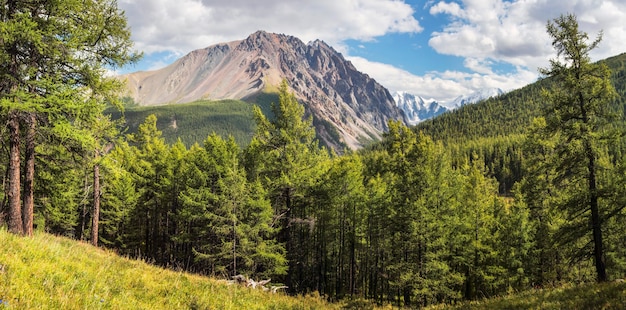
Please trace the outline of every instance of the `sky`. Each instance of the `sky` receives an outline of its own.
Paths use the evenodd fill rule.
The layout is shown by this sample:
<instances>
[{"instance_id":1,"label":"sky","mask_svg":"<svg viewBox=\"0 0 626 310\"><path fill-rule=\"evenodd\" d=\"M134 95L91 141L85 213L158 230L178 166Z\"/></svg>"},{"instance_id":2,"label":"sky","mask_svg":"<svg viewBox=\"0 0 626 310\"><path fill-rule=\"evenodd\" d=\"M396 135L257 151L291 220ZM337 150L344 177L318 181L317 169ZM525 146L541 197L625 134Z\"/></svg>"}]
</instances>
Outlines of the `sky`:
<instances>
[{"instance_id":1,"label":"sky","mask_svg":"<svg viewBox=\"0 0 626 310\"><path fill-rule=\"evenodd\" d=\"M595 61L626 52L626 0L359 0L118 0L118 6L126 13L136 50L144 52L144 57L139 63L120 69L118 73L158 69L168 65L191 51L219 43L245 39L249 35L259 30L295 36L306 43L319 38L338 51L360 71L369 75L392 92L404 91L443 103L449 102L461 95L468 95L480 89L496 87L506 91L520 88L539 79L538 69L549 66L549 60L556 57L546 30L547 22L564 14L575 14L581 31L588 33L591 41L602 33L602 43L589 55Z\"/></svg>"}]
</instances>

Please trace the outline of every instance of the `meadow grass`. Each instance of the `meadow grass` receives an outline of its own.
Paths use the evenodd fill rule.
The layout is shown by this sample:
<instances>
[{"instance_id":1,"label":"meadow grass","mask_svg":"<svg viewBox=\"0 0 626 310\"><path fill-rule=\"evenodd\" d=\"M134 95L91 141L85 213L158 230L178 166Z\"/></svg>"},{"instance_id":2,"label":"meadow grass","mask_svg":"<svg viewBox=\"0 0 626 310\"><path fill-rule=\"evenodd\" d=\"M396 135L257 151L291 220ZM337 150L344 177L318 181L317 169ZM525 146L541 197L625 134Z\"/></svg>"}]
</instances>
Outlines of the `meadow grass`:
<instances>
[{"instance_id":1,"label":"meadow grass","mask_svg":"<svg viewBox=\"0 0 626 310\"><path fill-rule=\"evenodd\" d=\"M0 305L0 309L337 309L341 305L328 303L316 296L291 297L281 293L273 294L236 285L227 285L225 281L164 269L150 265L142 261L120 257L113 252L97 248L85 243L43 233L36 233L33 238L16 236L0 228Z\"/></svg>"}]
</instances>

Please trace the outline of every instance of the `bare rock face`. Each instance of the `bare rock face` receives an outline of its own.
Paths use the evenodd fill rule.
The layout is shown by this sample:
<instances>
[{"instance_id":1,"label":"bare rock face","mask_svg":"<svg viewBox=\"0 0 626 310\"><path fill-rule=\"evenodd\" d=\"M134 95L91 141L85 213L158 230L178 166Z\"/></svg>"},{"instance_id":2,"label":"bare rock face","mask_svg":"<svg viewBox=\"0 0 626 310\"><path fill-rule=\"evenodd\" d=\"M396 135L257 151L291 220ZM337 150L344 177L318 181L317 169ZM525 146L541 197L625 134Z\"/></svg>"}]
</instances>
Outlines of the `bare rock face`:
<instances>
[{"instance_id":1,"label":"bare rock face","mask_svg":"<svg viewBox=\"0 0 626 310\"><path fill-rule=\"evenodd\" d=\"M190 102L201 99L244 99L252 97L267 88L275 89L283 78L287 80L295 95L316 121L318 134L327 144L338 150L345 146L357 150L365 142L380 138L381 133L387 129L387 120L392 119L406 121L402 112L397 108L389 91L367 75L360 72L339 53L320 40L305 44L296 37L259 31L242 40L215 45L189 53L171 65L156 71L131 73L123 76L127 82L129 95L140 105L155 105ZM335 129L329 129L328 123Z\"/></svg>"}]
</instances>

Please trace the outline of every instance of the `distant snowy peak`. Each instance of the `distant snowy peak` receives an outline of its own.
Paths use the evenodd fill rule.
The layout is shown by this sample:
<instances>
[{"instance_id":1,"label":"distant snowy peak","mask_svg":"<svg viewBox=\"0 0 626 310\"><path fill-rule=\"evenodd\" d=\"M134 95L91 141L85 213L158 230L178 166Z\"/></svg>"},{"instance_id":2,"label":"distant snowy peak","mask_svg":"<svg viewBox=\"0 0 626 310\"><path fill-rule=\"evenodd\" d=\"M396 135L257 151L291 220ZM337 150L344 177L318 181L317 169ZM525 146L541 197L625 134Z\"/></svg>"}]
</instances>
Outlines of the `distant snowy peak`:
<instances>
[{"instance_id":1,"label":"distant snowy peak","mask_svg":"<svg viewBox=\"0 0 626 310\"><path fill-rule=\"evenodd\" d=\"M468 95L464 95L460 96L453 100L449 106L456 108L469 104L477 103L478 102L492 97L496 97L505 93L499 88L485 88L477 91L473 93Z\"/></svg>"},{"instance_id":2,"label":"distant snowy peak","mask_svg":"<svg viewBox=\"0 0 626 310\"><path fill-rule=\"evenodd\" d=\"M407 119L408 125L414 125L424 120L432 118L449 110L433 99L427 100L423 98L403 91L398 91L392 95L397 107L403 111Z\"/></svg>"},{"instance_id":3,"label":"distant snowy peak","mask_svg":"<svg viewBox=\"0 0 626 310\"><path fill-rule=\"evenodd\" d=\"M414 125L427 119L429 119L446 112L468 104L473 104L486 99L504 94L504 91L498 88L484 88L467 95L463 95L458 97L451 102L445 105L441 104L433 99L425 99L420 96L401 91L397 91L392 96L398 108L403 111L407 119L408 125Z\"/></svg>"}]
</instances>

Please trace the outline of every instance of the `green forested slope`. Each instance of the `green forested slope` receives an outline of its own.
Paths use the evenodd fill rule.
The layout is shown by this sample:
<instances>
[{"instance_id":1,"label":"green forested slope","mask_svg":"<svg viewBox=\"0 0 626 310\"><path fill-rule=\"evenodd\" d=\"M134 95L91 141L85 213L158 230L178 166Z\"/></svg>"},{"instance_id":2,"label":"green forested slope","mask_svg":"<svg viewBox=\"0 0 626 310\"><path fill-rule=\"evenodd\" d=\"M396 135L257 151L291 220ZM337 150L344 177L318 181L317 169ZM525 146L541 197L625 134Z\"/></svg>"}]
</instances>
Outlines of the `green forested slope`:
<instances>
[{"instance_id":1,"label":"green forested slope","mask_svg":"<svg viewBox=\"0 0 626 310\"><path fill-rule=\"evenodd\" d=\"M255 129L252 110L253 104L257 104L265 110L270 106L271 94L258 98L257 102L253 103L237 100L200 101L189 103L158 106L143 106L129 105L123 113L111 110L112 119L119 119L123 114L125 121L123 126L128 133L135 133L139 125L144 122L148 115L153 114L157 117L157 127L163 132L163 136L168 143L173 143L180 139L185 145L190 146L197 142L201 143L212 132L224 137L231 135L239 145L248 145Z\"/></svg>"},{"instance_id":2,"label":"green forested slope","mask_svg":"<svg viewBox=\"0 0 626 310\"><path fill-rule=\"evenodd\" d=\"M488 173L499 181L500 193L505 194L509 193L513 184L521 178L522 162L523 158L521 148L524 137L534 118L541 116L544 103L541 95L542 89L550 89L550 78L538 80L534 83L495 98L491 98L473 105L467 105L458 109L423 122L414 127L414 130L430 136L436 141L440 141L449 148L456 165L460 165L464 161L473 158L479 158L484 160ZM615 112L622 115L626 101L626 53L603 60L612 72L611 79L618 95L612 106ZM624 117L620 117L618 122L614 126L625 127Z\"/></svg>"},{"instance_id":3,"label":"green forested slope","mask_svg":"<svg viewBox=\"0 0 626 310\"><path fill-rule=\"evenodd\" d=\"M422 122L415 127L416 131L421 131L439 141L450 142L464 142L470 140L502 136L508 136L525 133L533 118L540 116L543 104L541 96L541 89L550 87L550 79L541 79L534 83L495 98L489 99L473 105L467 105L451 112L439 116L433 119ZM615 107L621 109L626 100L626 53L601 61L606 63L612 73L612 81L620 97L613 103Z\"/></svg>"}]
</instances>

